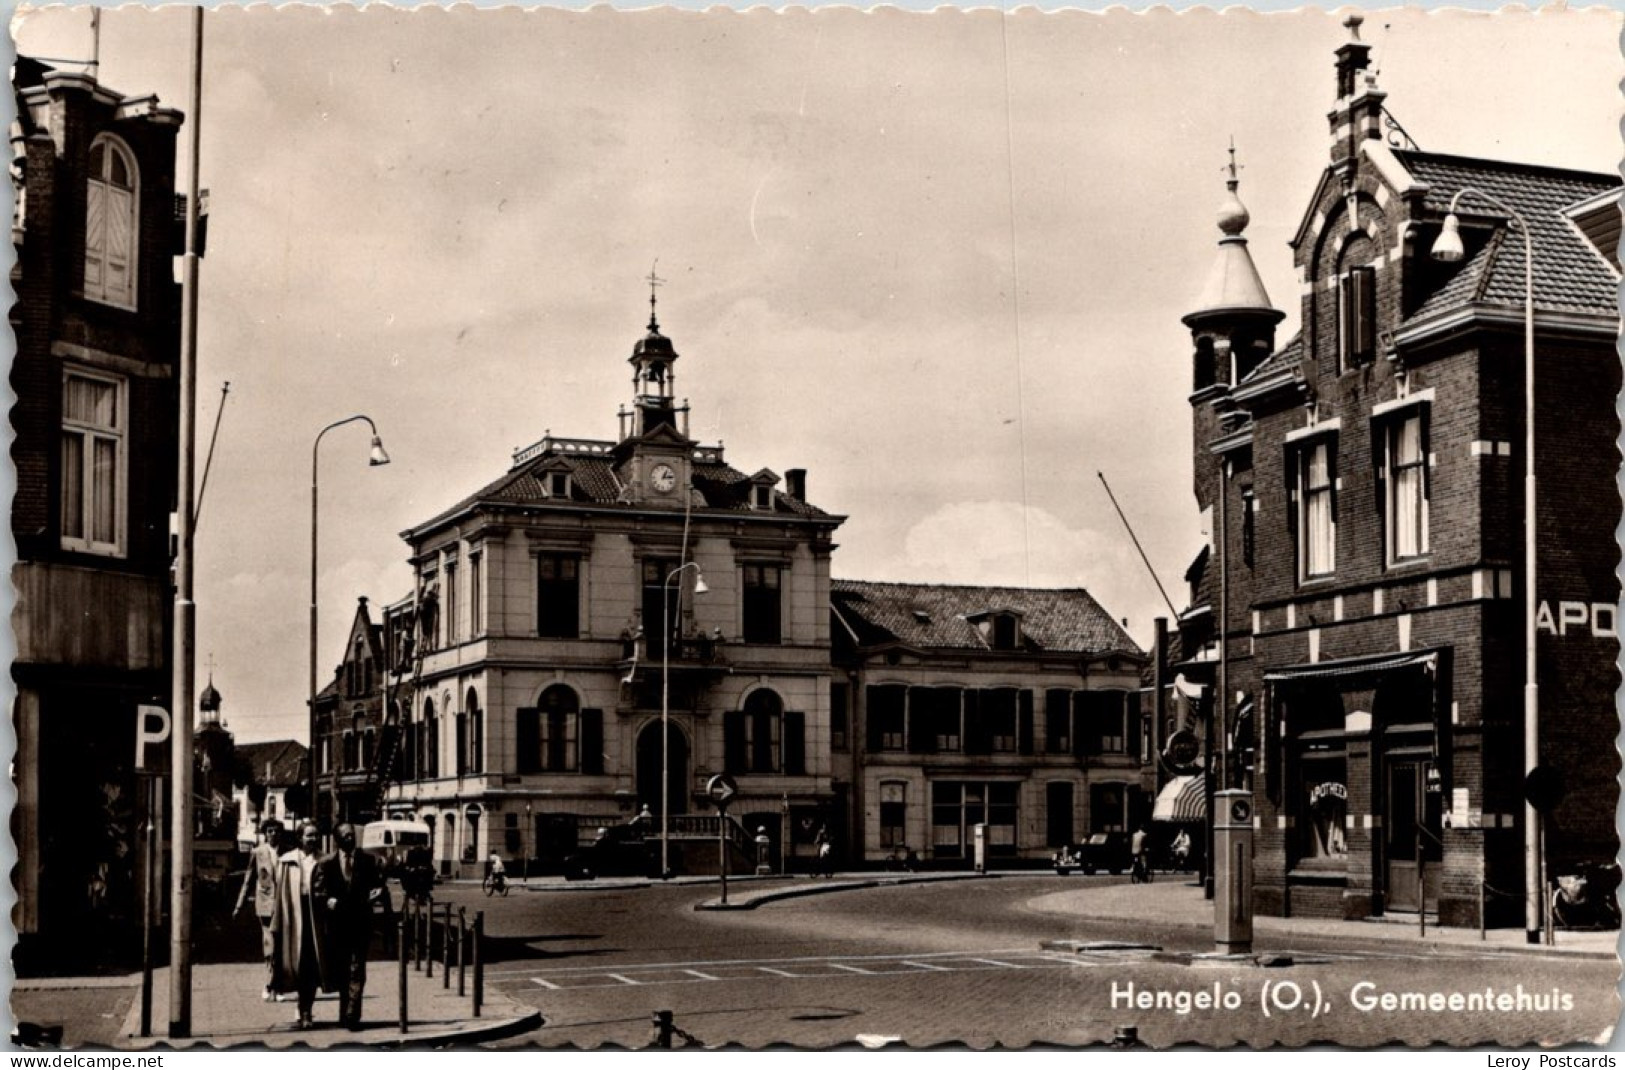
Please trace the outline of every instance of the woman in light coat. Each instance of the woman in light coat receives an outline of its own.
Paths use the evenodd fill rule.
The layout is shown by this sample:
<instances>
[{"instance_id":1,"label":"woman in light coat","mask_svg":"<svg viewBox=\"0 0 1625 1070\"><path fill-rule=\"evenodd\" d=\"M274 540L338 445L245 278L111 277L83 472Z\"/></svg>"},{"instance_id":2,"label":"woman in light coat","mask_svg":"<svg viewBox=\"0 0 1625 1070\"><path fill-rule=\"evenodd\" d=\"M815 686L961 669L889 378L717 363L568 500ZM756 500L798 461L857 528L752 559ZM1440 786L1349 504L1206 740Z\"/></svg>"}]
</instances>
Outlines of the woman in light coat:
<instances>
[{"instance_id":1,"label":"woman in light coat","mask_svg":"<svg viewBox=\"0 0 1625 1070\"><path fill-rule=\"evenodd\" d=\"M313 1024L313 1006L317 989L332 990L327 971L322 919L318 912L319 906L312 893L313 874L319 859L319 832L312 822L301 828L298 847L281 855L277 861L276 892L271 924L276 946L275 988L280 992L295 991L298 999L298 1029L310 1029Z\"/></svg>"}]
</instances>

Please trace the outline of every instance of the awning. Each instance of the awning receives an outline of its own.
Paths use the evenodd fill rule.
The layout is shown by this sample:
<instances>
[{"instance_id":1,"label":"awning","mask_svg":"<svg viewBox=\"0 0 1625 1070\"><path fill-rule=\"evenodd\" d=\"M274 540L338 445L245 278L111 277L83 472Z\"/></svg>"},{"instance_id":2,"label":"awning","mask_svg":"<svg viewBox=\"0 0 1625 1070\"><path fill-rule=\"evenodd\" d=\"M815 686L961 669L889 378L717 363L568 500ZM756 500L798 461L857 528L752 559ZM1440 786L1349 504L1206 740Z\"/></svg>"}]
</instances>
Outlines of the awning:
<instances>
[{"instance_id":1,"label":"awning","mask_svg":"<svg viewBox=\"0 0 1625 1070\"><path fill-rule=\"evenodd\" d=\"M1162 822L1199 822L1204 820L1206 815L1205 775L1176 776L1168 782L1159 793L1153 807L1152 820Z\"/></svg>"},{"instance_id":2,"label":"awning","mask_svg":"<svg viewBox=\"0 0 1625 1070\"><path fill-rule=\"evenodd\" d=\"M1430 672L1435 671L1438 658L1438 650L1421 651L1353 658L1288 667L1265 674L1265 681L1273 683L1288 683L1320 679L1376 676L1391 671L1419 666Z\"/></svg>"}]
</instances>

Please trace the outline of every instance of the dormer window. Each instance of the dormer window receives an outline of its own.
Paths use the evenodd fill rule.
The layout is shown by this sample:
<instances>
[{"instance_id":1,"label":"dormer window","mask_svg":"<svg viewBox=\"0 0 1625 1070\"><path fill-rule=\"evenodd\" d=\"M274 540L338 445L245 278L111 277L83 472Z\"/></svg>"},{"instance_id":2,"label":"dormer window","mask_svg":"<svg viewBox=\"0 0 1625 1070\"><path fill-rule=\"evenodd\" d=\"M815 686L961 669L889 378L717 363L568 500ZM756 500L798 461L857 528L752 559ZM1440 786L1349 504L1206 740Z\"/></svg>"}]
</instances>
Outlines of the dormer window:
<instances>
[{"instance_id":1,"label":"dormer window","mask_svg":"<svg viewBox=\"0 0 1625 1070\"><path fill-rule=\"evenodd\" d=\"M991 644L994 650L1017 650L1019 635L1018 619L1012 615L1002 613L993 615Z\"/></svg>"},{"instance_id":2,"label":"dormer window","mask_svg":"<svg viewBox=\"0 0 1625 1070\"><path fill-rule=\"evenodd\" d=\"M546 490L548 497L553 498L569 499L572 495L572 479L570 473L565 471L554 471L546 474L545 479Z\"/></svg>"},{"instance_id":3,"label":"dormer window","mask_svg":"<svg viewBox=\"0 0 1625 1070\"><path fill-rule=\"evenodd\" d=\"M989 649L999 651L1015 651L1024 648L1020 624L1021 614L1010 610L994 610L967 617L967 621L976 627L981 639Z\"/></svg>"},{"instance_id":4,"label":"dormer window","mask_svg":"<svg viewBox=\"0 0 1625 1070\"><path fill-rule=\"evenodd\" d=\"M773 506L773 490L771 486L759 485L752 488L752 507L757 510L764 511L770 511Z\"/></svg>"},{"instance_id":5,"label":"dormer window","mask_svg":"<svg viewBox=\"0 0 1625 1070\"><path fill-rule=\"evenodd\" d=\"M1338 292L1339 340L1340 370L1345 371L1371 363L1376 355L1376 301L1375 270L1370 266L1353 267L1339 277Z\"/></svg>"}]
</instances>

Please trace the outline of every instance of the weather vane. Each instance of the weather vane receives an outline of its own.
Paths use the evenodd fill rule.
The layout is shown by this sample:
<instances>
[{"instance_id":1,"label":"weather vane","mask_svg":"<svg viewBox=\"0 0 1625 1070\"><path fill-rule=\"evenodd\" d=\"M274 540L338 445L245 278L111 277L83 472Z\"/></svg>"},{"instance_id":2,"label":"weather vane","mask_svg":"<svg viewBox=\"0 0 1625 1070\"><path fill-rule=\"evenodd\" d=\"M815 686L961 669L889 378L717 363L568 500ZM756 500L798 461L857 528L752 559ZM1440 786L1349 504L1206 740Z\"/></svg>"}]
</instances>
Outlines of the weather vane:
<instances>
[{"instance_id":1,"label":"weather vane","mask_svg":"<svg viewBox=\"0 0 1625 1070\"><path fill-rule=\"evenodd\" d=\"M651 289L650 303L651 307L651 317L649 325L651 330L658 328L656 317L656 287L664 284L666 280L659 278L656 273L655 269L658 264L658 258L656 258L651 267L648 279Z\"/></svg>"}]
</instances>

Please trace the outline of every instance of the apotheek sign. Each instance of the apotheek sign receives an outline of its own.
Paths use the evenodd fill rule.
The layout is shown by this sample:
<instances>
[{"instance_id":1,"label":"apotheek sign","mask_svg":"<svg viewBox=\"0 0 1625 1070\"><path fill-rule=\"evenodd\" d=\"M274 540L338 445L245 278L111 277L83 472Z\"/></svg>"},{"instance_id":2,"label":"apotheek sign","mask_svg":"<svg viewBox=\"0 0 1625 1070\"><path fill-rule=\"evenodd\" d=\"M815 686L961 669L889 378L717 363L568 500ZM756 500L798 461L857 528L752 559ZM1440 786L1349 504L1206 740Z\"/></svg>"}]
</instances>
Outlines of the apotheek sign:
<instances>
[{"instance_id":1,"label":"apotheek sign","mask_svg":"<svg viewBox=\"0 0 1625 1070\"><path fill-rule=\"evenodd\" d=\"M1618 606L1611 603L1568 601L1559 601L1555 617L1549 602L1541 602L1536 615L1536 629L1555 636L1569 637L1573 634L1583 635L1588 633L1594 638L1618 638Z\"/></svg>"}]
</instances>

